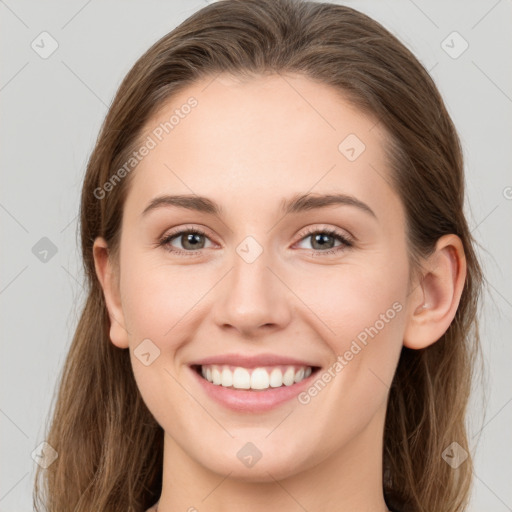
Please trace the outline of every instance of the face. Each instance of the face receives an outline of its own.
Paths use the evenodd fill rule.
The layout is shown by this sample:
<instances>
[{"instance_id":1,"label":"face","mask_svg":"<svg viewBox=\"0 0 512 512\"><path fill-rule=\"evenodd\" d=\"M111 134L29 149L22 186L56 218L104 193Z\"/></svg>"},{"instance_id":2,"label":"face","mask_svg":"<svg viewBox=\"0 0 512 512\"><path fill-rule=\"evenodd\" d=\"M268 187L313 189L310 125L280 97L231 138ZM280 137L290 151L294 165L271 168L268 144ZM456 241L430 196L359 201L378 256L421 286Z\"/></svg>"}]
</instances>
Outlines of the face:
<instances>
[{"instance_id":1,"label":"face","mask_svg":"<svg viewBox=\"0 0 512 512\"><path fill-rule=\"evenodd\" d=\"M287 477L343 454L349 456L361 440L381 438L389 388L402 347L409 273L404 214L400 199L388 183L390 171L385 157L386 138L376 120L363 115L331 88L300 76L269 76L242 81L222 76L197 83L171 99L147 124L143 138L150 148L133 173L122 219L119 286L120 308L118 322L127 329L111 339L118 347L129 348L134 374L144 401L166 433L166 447L195 464L215 472L253 481Z\"/></svg>"}]
</instances>

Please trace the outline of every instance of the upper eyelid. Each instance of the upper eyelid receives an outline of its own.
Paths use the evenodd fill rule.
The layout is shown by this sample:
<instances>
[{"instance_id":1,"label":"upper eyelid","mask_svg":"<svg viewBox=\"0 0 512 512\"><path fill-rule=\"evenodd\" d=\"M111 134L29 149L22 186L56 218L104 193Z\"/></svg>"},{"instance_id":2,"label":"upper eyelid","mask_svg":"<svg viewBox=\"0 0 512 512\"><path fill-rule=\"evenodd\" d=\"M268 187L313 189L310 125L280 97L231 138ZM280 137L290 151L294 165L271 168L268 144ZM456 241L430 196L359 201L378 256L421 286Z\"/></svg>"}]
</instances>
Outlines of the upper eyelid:
<instances>
[{"instance_id":1,"label":"upper eyelid","mask_svg":"<svg viewBox=\"0 0 512 512\"><path fill-rule=\"evenodd\" d=\"M335 235L343 237L350 241L355 241L357 240L355 236L347 230L342 228L326 225L323 227L308 227L303 229L305 230L300 232L300 239L313 234L321 232L333 232Z\"/></svg>"}]
</instances>

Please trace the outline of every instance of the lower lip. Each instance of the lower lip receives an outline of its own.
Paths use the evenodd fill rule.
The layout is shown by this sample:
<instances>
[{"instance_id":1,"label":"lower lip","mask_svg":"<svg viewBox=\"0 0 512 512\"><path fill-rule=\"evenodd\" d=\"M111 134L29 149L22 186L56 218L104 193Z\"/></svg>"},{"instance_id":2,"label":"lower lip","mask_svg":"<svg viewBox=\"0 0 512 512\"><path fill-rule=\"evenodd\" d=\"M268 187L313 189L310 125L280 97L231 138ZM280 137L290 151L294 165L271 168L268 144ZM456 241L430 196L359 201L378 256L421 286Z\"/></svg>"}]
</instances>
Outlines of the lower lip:
<instances>
[{"instance_id":1,"label":"lower lip","mask_svg":"<svg viewBox=\"0 0 512 512\"><path fill-rule=\"evenodd\" d=\"M242 412L256 413L271 410L288 401L296 397L308 387L313 377L317 372L313 372L310 376L301 381L290 386L282 386L278 388L269 388L265 390L236 390L211 383L202 377L193 369L189 367L193 374L205 391L207 395L218 403L232 410Z\"/></svg>"}]
</instances>

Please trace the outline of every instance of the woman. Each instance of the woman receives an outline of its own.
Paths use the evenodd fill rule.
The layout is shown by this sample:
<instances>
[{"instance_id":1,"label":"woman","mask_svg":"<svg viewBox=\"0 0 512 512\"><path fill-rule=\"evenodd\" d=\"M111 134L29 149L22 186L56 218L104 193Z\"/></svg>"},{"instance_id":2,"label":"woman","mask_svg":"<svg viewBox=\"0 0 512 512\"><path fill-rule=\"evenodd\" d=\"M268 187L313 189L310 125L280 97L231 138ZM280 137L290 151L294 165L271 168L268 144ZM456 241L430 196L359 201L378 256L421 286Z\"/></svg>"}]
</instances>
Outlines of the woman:
<instances>
[{"instance_id":1,"label":"woman","mask_svg":"<svg viewBox=\"0 0 512 512\"><path fill-rule=\"evenodd\" d=\"M81 202L81 238L89 293L66 364L47 441L59 456L42 474L43 486L36 484L36 498L51 511L305 510L456 512L466 509L473 469L464 423L475 356L479 350L476 314L482 275L463 210L464 194L463 160L457 133L434 83L415 57L376 21L346 6L288 0L226 0L204 7L147 50L124 79L105 120L87 168Z\"/></svg>"}]
</instances>

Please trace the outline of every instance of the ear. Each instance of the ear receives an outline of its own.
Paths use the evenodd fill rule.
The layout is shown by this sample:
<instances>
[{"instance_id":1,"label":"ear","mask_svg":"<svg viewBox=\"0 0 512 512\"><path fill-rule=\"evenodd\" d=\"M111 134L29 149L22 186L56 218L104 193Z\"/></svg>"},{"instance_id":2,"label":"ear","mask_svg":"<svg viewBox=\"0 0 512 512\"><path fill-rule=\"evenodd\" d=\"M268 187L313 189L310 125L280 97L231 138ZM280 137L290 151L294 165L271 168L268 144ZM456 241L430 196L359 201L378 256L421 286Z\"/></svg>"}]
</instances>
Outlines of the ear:
<instances>
[{"instance_id":1,"label":"ear","mask_svg":"<svg viewBox=\"0 0 512 512\"><path fill-rule=\"evenodd\" d=\"M407 347L413 349L425 348L440 339L447 330L454 318L459 304L466 277L466 261L462 242L458 236L450 234L440 238L432 255L425 262L426 271L421 277L419 283L409 295L407 313L407 320L403 344Z\"/></svg>"},{"instance_id":2,"label":"ear","mask_svg":"<svg viewBox=\"0 0 512 512\"><path fill-rule=\"evenodd\" d=\"M125 326L124 316L121 303L118 274L115 270L110 257L108 243L101 237L97 237L93 245L93 254L96 273L102 287L107 307L110 320L110 338L113 344L120 348L128 348L129 344L128 333L124 326Z\"/></svg>"}]
</instances>

